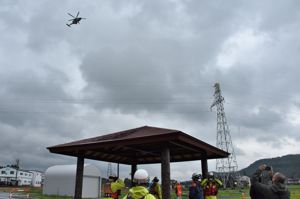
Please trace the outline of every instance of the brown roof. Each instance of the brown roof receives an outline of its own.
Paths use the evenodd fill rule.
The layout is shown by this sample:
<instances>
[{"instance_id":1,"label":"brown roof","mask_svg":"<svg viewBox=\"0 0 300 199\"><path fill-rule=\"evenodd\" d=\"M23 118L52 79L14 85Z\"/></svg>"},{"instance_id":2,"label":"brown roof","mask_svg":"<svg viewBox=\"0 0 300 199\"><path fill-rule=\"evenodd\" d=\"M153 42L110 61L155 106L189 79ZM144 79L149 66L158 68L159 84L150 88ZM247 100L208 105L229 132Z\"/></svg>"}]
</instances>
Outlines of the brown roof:
<instances>
[{"instance_id":1,"label":"brown roof","mask_svg":"<svg viewBox=\"0 0 300 199\"><path fill-rule=\"evenodd\" d=\"M201 160L206 151L207 159L211 159L228 157L229 153L208 144L191 136L178 130L167 129L147 126L137 128L123 131L87 139L72 142L58 145L46 148L52 153L55 153L78 157L78 151L84 151L84 158L103 161L126 164L131 165L133 159L135 159L137 164L161 163L161 153L163 144L168 144L170 152L170 162L176 162L196 160Z\"/></svg>"}]
</instances>

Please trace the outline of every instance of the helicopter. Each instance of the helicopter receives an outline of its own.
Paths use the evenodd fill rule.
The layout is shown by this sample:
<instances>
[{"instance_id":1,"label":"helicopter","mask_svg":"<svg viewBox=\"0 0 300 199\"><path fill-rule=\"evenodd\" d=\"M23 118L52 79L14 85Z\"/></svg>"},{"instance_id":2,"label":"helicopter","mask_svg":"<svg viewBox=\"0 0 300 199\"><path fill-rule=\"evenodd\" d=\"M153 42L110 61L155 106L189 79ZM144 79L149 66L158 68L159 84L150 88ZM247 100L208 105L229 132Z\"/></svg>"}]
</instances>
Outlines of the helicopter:
<instances>
[{"instance_id":1,"label":"helicopter","mask_svg":"<svg viewBox=\"0 0 300 199\"><path fill-rule=\"evenodd\" d=\"M73 21L69 24L65 24L70 27L71 27L71 25L79 23L77 24L81 24L78 22L82 19L86 19L87 18L82 18L78 17L78 16L80 12L79 11L76 17L75 17L72 15L68 13L68 14L74 18L75 19L71 19L68 21Z\"/></svg>"}]
</instances>

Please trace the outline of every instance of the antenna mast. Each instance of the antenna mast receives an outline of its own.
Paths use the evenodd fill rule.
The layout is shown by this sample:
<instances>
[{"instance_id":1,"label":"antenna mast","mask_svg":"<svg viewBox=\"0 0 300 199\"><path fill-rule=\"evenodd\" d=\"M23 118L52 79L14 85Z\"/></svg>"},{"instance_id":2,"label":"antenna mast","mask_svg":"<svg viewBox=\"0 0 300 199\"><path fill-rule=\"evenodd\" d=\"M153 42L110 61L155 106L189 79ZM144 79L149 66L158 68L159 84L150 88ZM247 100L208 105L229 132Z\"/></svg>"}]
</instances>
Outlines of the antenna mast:
<instances>
[{"instance_id":1,"label":"antenna mast","mask_svg":"<svg viewBox=\"0 0 300 199\"><path fill-rule=\"evenodd\" d=\"M107 176L108 179L110 175L111 173L112 175L112 167L111 163L108 163Z\"/></svg>"},{"instance_id":2,"label":"antenna mast","mask_svg":"<svg viewBox=\"0 0 300 199\"><path fill-rule=\"evenodd\" d=\"M222 184L225 189L228 182L231 187L233 187L233 182L239 182L240 175L239 174L238 170L238 166L231 138L229 129L225 115L224 107L223 103L224 99L221 94L220 84L218 83L217 83L214 85L215 89L214 97L215 99L213 103L210 108L212 109L213 106L217 106L217 139L216 144L218 148L231 154L227 157L229 158L224 158L216 159L216 169L218 173L221 177Z\"/></svg>"},{"instance_id":3,"label":"antenna mast","mask_svg":"<svg viewBox=\"0 0 300 199\"><path fill-rule=\"evenodd\" d=\"M16 163L18 163L16 165L18 169L19 167L19 159L16 159Z\"/></svg>"}]
</instances>

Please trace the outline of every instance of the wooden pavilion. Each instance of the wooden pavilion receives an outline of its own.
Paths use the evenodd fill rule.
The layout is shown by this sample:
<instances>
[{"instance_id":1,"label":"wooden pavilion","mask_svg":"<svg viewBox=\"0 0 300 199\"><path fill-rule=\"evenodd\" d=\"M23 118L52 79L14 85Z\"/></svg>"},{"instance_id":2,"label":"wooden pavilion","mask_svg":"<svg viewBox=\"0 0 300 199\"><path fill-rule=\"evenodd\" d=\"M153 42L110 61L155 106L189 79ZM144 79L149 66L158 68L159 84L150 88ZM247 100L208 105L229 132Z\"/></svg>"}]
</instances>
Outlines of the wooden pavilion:
<instances>
[{"instance_id":1,"label":"wooden pavilion","mask_svg":"<svg viewBox=\"0 0 300 199\"><path fill-rule=\"evenodd\" d=\"M132 180L138 164L142 164L161 163L162 181L162 195L163 199L167 199L171 198L170 183L170 162L181 162L186 161L201 160L201 164L202 174L205 179L208 171L207 160L209 159L224 158L229 156L229 153L219 149L200 140L178 130L167 129L147 126L137 128L123 131L96 137L48 147L50 152L65 155L77 157L77 166L75 195L74 199L81 199L82 191L83 167L85 158L95 160L131 165L131 178Z\"/></svg>"}]
</instances>

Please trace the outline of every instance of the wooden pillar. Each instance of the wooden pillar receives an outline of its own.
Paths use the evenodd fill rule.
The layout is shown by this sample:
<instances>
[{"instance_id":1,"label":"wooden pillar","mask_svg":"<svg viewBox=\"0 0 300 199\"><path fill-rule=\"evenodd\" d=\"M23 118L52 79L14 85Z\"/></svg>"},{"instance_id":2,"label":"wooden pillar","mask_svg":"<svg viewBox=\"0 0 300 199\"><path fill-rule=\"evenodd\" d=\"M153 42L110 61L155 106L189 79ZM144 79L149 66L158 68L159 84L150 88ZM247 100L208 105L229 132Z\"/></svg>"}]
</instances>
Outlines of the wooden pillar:
<instances>
[{"instance_id":1,"label":"wooden pillar","mask_svg":"<svg viewBox=\"0 0 300 199\"><path fill-rule=\"evenodd\" d=\"M202 157L201 160L202 176L204 180L205 179L207 178L208 170L207 156L206 151L203 151L201 154Z\"/></svg>"},{"instance_id":2,"label":"wooden pillar","mask_svg":"<svg viewBox=\"0 0 300 199\"><path fill-rule=\"evenodd\" d=\"M83 178L84 162L84 153L83 151L79 151L78 153L77 162L76 180L75 188L75 192L74 199L81 199L82 197L82 190Z\"/></svg>"},{"instance_id":3,"label":"wooden pillar","mask_svg":"<svg viewBox=\"0 0 300 199\"><path fill-rule=\"evenodd\" d=\"M135 158L132 159L131 170L131 187L134 187L135 185L135 183L133 182L135 171L136 173L137 167L137 166Z\"/></svg>"},{"instance_id":4,"label":"wooden pillar","mask_svg":"<svg viewBox=\"0 0 300 199\"><path fill-rule=\"evenodd\" d=\"M119 178L119 162L117 165L117 175Z\"/></svg>"},{"instance_id":5,"label":"wooden pillar","mask_svg":"<svg viewBox=\"0 0 300 199\"><path fill-rule=\"evenodd\" d=\"M162 199L170 199L171 197L170 180L170 153L168 143L164 143L162 149L162 159L161 163L162 181Z\"/></svg>"}]
</instances>

